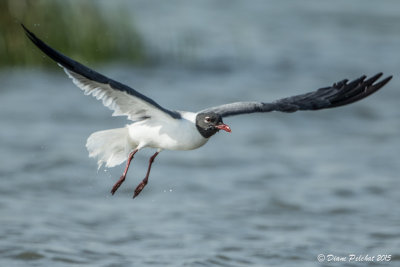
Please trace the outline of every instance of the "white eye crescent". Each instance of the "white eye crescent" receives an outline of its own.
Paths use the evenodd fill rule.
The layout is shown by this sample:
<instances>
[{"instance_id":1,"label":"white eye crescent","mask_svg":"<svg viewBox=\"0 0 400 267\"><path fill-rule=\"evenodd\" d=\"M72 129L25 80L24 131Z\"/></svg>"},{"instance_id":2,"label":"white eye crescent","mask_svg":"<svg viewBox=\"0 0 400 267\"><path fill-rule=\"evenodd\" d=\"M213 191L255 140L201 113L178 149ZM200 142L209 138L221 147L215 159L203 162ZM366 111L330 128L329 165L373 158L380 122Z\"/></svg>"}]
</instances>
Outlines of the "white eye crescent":
<instances>
[{"instance_id":1,"label":"white eye crescent","mask_svg":"<svg viewBox=\"0 0 400 267\"><path fill-rule=\"evenodd\" d=\"M210 117L205 117L204 122L209 123L211 121Z\"/></svg>"}]
</instances>

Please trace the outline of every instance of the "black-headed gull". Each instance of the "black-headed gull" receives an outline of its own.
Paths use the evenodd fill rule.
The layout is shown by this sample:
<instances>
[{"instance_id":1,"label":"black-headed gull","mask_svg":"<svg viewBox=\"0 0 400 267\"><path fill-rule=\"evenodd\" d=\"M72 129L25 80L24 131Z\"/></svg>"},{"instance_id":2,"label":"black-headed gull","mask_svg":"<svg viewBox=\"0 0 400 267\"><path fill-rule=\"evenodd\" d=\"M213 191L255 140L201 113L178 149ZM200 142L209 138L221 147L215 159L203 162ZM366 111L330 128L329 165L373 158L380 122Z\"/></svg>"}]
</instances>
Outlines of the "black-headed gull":
<instances>
[{"instance_id":1,"label":"black-headed gull","mask_svg":"<svg viewBox=\"0 0 400 267\"><path fill-rule=\"evenodd\" d=\"M156 153L150 158L146 176L136 188L133 197L137 196L147 184L152 164L156 156L163 150L191 150L203 146L216 133L220 130L231 132L230 127L223 123L222 118L230 116L250 113L278 111L285 112L294 112L300 110L316 110L343 106L360 100L374 93L388 83L392 76L387 77L379 82L375 83L383 74L379 73L366 80L366 75L350 82L346 79L333 84L332 86L321 88L315 91L274 101L270 103L258 102L238 102L209 108L198 112L172 111L164 108L154 101L130 87L109 78L65 56L47 45L22 25L29 39L42 51L61 66L76 86L82 89L86 95L91 95L102 101L104 105L114 111L113 116L126 115L132 123L123 128L113 129L96 132L89 136L86 146L90 156L98 159L99 169L104 163L106 167L113 167L127 161L124 172L111 191L113 195L124 181L131 161L138 151L146 147L158 149Z\"/></svg>"}]
</instances>

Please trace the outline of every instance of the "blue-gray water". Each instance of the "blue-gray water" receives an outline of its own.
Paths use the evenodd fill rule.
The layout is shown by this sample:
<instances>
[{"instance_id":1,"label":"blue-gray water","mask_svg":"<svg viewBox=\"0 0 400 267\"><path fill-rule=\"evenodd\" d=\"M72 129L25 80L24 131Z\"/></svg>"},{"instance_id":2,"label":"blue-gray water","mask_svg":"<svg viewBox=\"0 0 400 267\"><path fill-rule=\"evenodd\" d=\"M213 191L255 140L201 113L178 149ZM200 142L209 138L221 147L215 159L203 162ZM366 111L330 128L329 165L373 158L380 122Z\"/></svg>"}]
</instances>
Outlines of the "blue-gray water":
<instances>
[{"instance_id":1,"label":"blue-gray water","mask_svg":"<svg viewBox=\"0 0 400 267\"><path fill-rule=\"evenodd\" d=\"M398 266L400 258L400 154L400 49L400 1L203 1L189 2L160 0L155 2L112 2L129 8L150 49L161 58L157 68L142 69L115 64L97 68L103 73L132 86L167 108L196 111L208 106L239 100L258 100L269 101L323 87L344 78L355 78L363 74L372 75L380 71L395 75L393 80L381 91L365 100L347 107L322 111L287 114L274 113L233 117L224 121L232 127L232 134L221 132L201 149L183 152L163 151L154 163L149 184L136 200L131 199L135 187L144 176L151 150L141 152L133 161L126 181L113 197L109 192L125 166L97 172L96 162L88 158L85 148L86 138L95 131L122 126L128 122L122 117L111 117L111 112L94 99L84 96L61 71L49 72L32 69L1 70L0 107L0 266L66 266L71 264L94 266L367 266L366 262L317 262L317 254L330 254L342 257L352 254L375 256L374 266ZM376 262L377 255L391 254L391 262Z\"/></svg>"}]
</instances>

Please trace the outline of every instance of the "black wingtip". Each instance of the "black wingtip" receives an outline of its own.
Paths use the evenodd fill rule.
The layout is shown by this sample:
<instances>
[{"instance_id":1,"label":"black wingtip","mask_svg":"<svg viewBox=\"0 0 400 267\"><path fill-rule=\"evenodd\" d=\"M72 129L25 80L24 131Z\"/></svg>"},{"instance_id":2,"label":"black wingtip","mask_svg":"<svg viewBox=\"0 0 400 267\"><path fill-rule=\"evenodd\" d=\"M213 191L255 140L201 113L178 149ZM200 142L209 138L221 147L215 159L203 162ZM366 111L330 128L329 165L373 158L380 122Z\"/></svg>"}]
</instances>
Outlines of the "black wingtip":
<instances>
[{"instance_id":1,"label":"black wingtip","mask_svg":"<svg viewBox=\"0 0 400 267\"><path fill-rule=\"evenodd\" d=\"M47 46L42 44L44 44L40 39L35 36L35 34L30 31L25 25L21 23L21 25L27 36L37 47L47 54L44 50L43 47Z\"/></svg>"},{"instance_id":2,"label":"black wingtip","mask_svg":"<svg viewBox=\"0 0 400 267\"><path fill-rule=\"evenodd\" d=\"M380 72L374 75L374 76L367 80L375 80L375 81L379 79L383 74L384 73Z\"/></svg>"},{"instance_id":3,"label":"black wingtip","mask_svg":"<svg viewBox=\"0 0 400 267\"><path fill-rule=\"evenodd\" d=\"M44 42L41 40L33 33L21 23L22 28L24 29L25 33L35 46L36 46L44 53L49 57L58 63L67 68L71 70L74 70L74 68L77 68L77 64L74 60L70 59L54 49L49 46Z\"/></svg>"},{"instance_id":4,"label":"black wingtip","mask_svg":"<svg viewBox=\"0 0 400 267\"><path fill-rule=\"evenodd\" d=\"M376 82L383 74L382 72L375 74L374 76L370 78L365 81L364 80L364 85L367 86L369 86Z\"/></svg>"},{"instance_id":5,"label":"black wingtip","mask_svg":"<svg viewBox=\"0 0 400 267\"><path fill-rule=\"evenodd\" d=\"M361 77L353 81L352 83L357 84L362 83L365 79L367 76L366 75L362 75Z\"/></svg>"},{"instance_id":6,"label":"black wingtip","mask_svg":"<svg viewBox=\"0 0 400 267\"><path fill-rule=\"evenodd\" d=\"M361 99L366 97L376 92L386 85L392 78L394 76L390 75L392 76L389 76L379 82L368 86L366 90L361 94L360 93L359 99Z\"/></svg>"},{"instance_id":7,"label":"black wingtip","mask_svg":"<svg viewBox=\"0 0 400 267\"><path fill-rule=\"evenodd\" d=\"M379 88L380 88L387 84L393 77L392 75L391 75L387 77L381 81L375 84L374 87Z\"/></svg>"},{"instance_id":8,"label":"black wingtip","mask_svg":"<svg viewBox=\"0 0 400 267\"><path fill-rule=\"evenodd\" d=\"M30 39L33 41L35 41L33 40L37 38L36 37L31 31L27 29L25 25L21 23L21 25L23 29L25 32L25 33L29 38Z\"/></svg>"},{"instance_id":9,"label":"black wingtip","mask_svg":"<svg viewBox=\"0 0 400 267\"><path fill-rule=\"evenodd\" d=\"M387 84L391 80L393 76L389 76L380 81L375 83L384 73L379 73L365 81L361 82L361 84L357 83L362 77L352 82L355 88L350 88L344 92L337 94L335 99L333 99L331 107L336 107L345 105L353 103L362 99L376 92Z\"/></svg>"}]
</instances>

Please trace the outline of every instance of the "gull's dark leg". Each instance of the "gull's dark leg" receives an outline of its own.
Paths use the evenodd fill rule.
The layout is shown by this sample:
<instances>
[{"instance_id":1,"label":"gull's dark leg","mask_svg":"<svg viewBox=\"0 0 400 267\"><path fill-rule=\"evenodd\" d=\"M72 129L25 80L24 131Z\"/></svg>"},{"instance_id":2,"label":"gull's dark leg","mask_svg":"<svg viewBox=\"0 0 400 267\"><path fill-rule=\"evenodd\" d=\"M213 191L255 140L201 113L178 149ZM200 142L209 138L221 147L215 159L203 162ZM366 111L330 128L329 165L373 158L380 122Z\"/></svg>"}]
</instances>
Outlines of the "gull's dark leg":
<instances>
[{"instance_id":1,"label":"gull's dark leg","mask_svg":"<svg viewBox=\"0 0 400 267\"><path fill-rule=\"evenodd\" d=\"M155 158L159 153L160 152L157 152L150 158L149 163L148 169L145 177L142 181L136 188L134 192L133 198L137 197L146 185L148 182L148 180L152 164Z\"/></svg>"},{"instance_id":2,"label":"gull's dark leg","mask_svg":"<svg viewBox=\"0 0 400 267\"><path fill-rule=\"evenodd\" d=\"M114 194L120 186L124 181L126 177L130 164L130 163L138 149L136 149L130 153L128 157L127 163L124 171L123 174L117 182L113 187L111 191L111 194L114 195Z\"/></svg>"}]
</instances>

